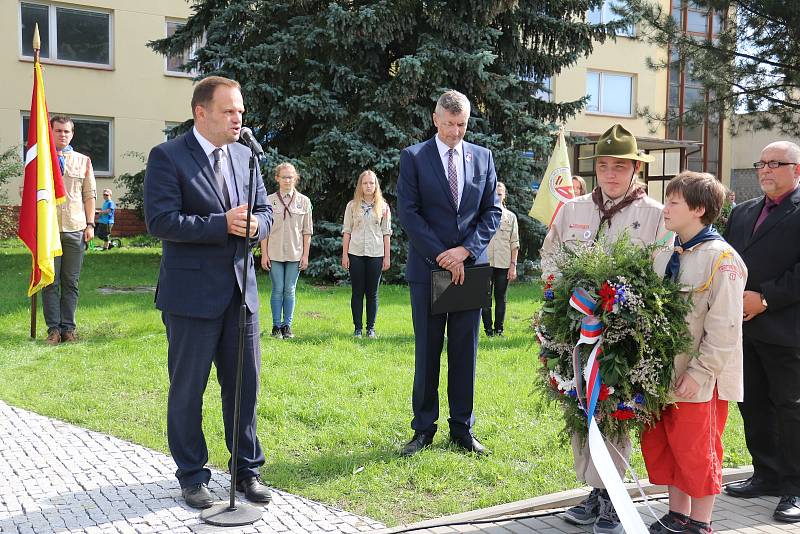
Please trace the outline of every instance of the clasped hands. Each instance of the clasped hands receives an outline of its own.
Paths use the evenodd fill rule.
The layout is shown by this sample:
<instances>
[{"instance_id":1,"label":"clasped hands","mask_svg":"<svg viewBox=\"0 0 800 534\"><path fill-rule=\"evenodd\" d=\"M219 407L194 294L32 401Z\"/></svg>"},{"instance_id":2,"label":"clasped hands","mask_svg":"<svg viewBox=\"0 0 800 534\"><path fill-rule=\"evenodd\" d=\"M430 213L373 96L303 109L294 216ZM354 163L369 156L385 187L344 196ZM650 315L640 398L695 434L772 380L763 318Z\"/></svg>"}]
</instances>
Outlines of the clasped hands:
<instances>
[{"instance_id":1,"label":"clasped hands","mask_svg":"<svg viewBox=\"0 0 800 534\"><path fill-rule=\"evenodd\" d=\"M759 314L765 311L766 309L763 305L761 299L761 294L755 291L745 290L743 296L743 321L749 321Z\"/></svg>"},{"instance_id":2,"label":"clasped hands","mask_svg":"<svg viewBox=\"0 0 800 534\"><path fill-rule=\"evenodd\" d=\"M244 205L237 206L227 211L226 214L228 233L236 236L245 237L246 233L247 215L248 204L242 204ZM259 226L256 217L251 214L250 221L250 237L255 237L258 233Z\"/></svg>"},{"instance_id":3,"label":"clasped hands","mask_svg":"<svg viewBox=\"0 0 800 534\"><path fill-rule=\"evenodd\" d=\"M444 251L436 257L436 262L440 267L449 271L452 275L451 282L461 286L464 282L465 273L464 270L464 262L470 255L469 251L461 245Z\"/></svg>"}]
</instances>

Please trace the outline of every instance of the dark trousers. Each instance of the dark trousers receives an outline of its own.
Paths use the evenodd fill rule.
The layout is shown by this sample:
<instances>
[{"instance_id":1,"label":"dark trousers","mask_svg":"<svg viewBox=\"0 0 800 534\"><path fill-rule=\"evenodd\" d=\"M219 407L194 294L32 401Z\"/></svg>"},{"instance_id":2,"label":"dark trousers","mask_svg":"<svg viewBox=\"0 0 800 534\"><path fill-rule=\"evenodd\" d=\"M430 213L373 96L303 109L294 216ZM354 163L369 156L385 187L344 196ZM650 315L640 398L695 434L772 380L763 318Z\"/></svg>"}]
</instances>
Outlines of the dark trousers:
<instances>
[{"instance_id":1,"label":"dark trousers","mask_svg":"<svg viewBox=\"0 0 800 534\"><path fill-rule=\"evenodd\" d=\"M739 403L744 422L746 442L752 457L755 475L772 484L778 485L783 495L800 495L800 462L797 457L800 452L800 348L773 345L745 337L743 346L744 402Z\"/></svg>"},{"instance_id":2,"label":"dark trousers","mask_svg":"<svg viewBox=\"0 0 800 534\"><path fill-rule=\"evenodd\" d=\"M202 411L203 397L213 361L217 371L217 378L221 388L222 407L226 444L230 452L232 446L238 340L238 322L241 293L237 288L229 305L221 317L210 319L198 319L166 313L162 314L168 341L168 367L170 382L167 421L168 442L172 456L178 468L176 474L182 488L210 481L210 472L205 466L208 460L208 452L202 428ZM237 467L237 476L239 480L257 475L265 460L256 432L256 403L259 385L260 355L258 317L248 312L244 340L244 354Z\"/></svg>"},{"instance_id":3,"label":"dark trousers","mask_svg":"<svg viewBox=\"0 0 800 534\"><path fill-rule=\"evenodd\" d=\"M79 294L79 279L86 248L83 231L75 232L61 232L60 237L62 248L62 255L54 258L54 282L42 289L43 313L48 330L59 330L62 334L76 329L76 312Z\"/></svg>"},{"instance_id":4,"label":"dark trousers","mask_svg":"<svg viewBox=\"0 0 800 534\"><path fill-rule=\"evenodd\" d=\"M506 310L506 295L509 282L507 277L509 269L497 268L492 268L492 286L494 295L495 311L494 330L500 331L504 331L504 322ZM493 329L492 316L492 312L491 308L483 308L482 313L483 324L485 330L490 331Z\"/></svg>"},{"instance_id":5,"label":"dark trousers","mask_svg":"<svg viewBox=\"0 0 800 534\"><path fill-rule=\"evenodd\" d=\"M350 265L350 274L352 287L351 306L353 322L356 329L362 329L363 305L366 296L366 319L367 329L374 328L378 307L378 292L382 271L383 257L356 256L348 253Z\"/></svg>"},{"instance_id":6,"label":"dark trousers","mask_svg":"<svg viewBox=\"0 0 800 534\"><path fill-rule=\"evenodd\" d=\"M415 341L415 369L412 399L413 417L411 425L416 432L435 433L439 412L439 397L438 393L440 362L446 329L447 336L449 423L451 436L460 436L470 433L474 422L473 404L476 360L480 317L480 309L447 314L430 315L431 288L429 284L410 283L410 290Z\"/></svg>"}]
</instances>

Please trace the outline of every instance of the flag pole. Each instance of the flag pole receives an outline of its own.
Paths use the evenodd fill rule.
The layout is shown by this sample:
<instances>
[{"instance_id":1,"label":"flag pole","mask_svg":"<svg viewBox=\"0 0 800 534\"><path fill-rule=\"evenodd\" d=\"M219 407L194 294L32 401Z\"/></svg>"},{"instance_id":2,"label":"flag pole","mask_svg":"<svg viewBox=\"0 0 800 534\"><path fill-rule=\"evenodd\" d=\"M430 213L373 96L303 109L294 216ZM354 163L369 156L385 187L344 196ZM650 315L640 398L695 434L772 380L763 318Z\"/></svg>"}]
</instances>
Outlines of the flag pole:
<instances>
[{"instance_id":1,"label":"flag pole","mask_svg":"<svg viewBox=\"0 0 800 534\"><path fill-rule=\"evenodd\" d=\"M37 297L38 291L31 296L31 307L30 330L30 335L31 339L36 339L37 315ZM32 42L34 54L34 65L39 64L41 43L38 25L38 23L35 23L34 33Z\"/></svg>"}]
</instances>

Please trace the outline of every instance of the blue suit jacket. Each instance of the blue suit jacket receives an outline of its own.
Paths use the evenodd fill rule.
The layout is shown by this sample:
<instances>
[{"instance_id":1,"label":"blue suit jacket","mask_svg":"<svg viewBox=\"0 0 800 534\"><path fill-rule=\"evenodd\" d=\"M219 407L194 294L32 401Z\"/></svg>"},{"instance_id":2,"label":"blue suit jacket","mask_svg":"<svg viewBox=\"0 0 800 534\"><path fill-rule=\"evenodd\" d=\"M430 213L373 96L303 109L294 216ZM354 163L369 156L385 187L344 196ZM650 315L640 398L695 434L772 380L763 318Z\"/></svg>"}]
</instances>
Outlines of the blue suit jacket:
<instances>
[{"instance_id":1,"label":"blue suit jacket","mask_svg":"<svg viewBox=\"0 0 800 534\"><path fill-rule=\"evenodd\" d=\"M400 174L397 189L399 220L409 237L409 246L406 277L409 282L430 284L430 271L438 267L436 257L443 251L458 246L464 246L471 254L467 263L487 263L486 249L498 226L501 214L500 204L496 192L497 179L491 150L463 141L465 182L459 209L455 208L435 139L431 138L427 141L414 145L403 150L400 158Z\"/></svg>"},{"instance_id":2,"label":"blue suit jacket","mask_svg":"<svg viewBox=\"0 0 800 534\"><path fill-rule=\"evenodd\" d=\"M236 285L241 291L245 252L244 238L228 234L223 198L213 174L213 170L195 135L191 132L153 148L148 158L144 188L144 208L146 225L150 234L162 240L162 255L155 307L165 312L189 317L212 318L220 316L228 306ZM255 243L268 236L272 221L271 207L267 204L265 188L258 169L254 183L255 192L248 191L250 149L238 143L229 145L238 197L243 204L250 199L259 229ZM248 273L248 286L245 301L250 312L257 313L259 303L252 259Z\"/></svg>"}]
</instances>

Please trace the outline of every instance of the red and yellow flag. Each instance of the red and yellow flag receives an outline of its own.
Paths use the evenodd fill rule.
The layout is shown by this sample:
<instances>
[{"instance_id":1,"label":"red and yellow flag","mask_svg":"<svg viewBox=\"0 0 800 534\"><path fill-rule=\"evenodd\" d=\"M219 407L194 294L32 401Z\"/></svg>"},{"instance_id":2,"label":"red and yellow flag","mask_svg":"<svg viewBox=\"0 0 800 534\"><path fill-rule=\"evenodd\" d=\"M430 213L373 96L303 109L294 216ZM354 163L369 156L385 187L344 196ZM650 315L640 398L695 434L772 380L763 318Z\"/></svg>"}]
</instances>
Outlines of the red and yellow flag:
<instances>
[{"instance_id":1,"label":"red and yellow flag","mask_svg":"<svg viewBox=\"0 0 800 534\"><path fill-rule=\"evenodd\" d=\"M27 145L25 156L24 189L19 218L18 235L30 251L32 256L32 269L28 292L28 296L32 296L42 288L52 283L54 279L54 259L62 254L56 211L56 205L65 202L65 189L50 126L40 63L35 60L34 67L34 80Z\"/></svg>"},{"instance_id":2,"label":"red and yellow flag","mask_svg":"<svg viewBox=\"0 0 800 534\"><path fill-rule=\"evenodd\" d=\"M557 141L550 158L547 168L541 181L539 189L529 214L530 216L539 220L546 225L550 226L559 209L574 196L572 184L572 178L567 148L563 130L559 130Z\"/></svg>"}]
</instances>

